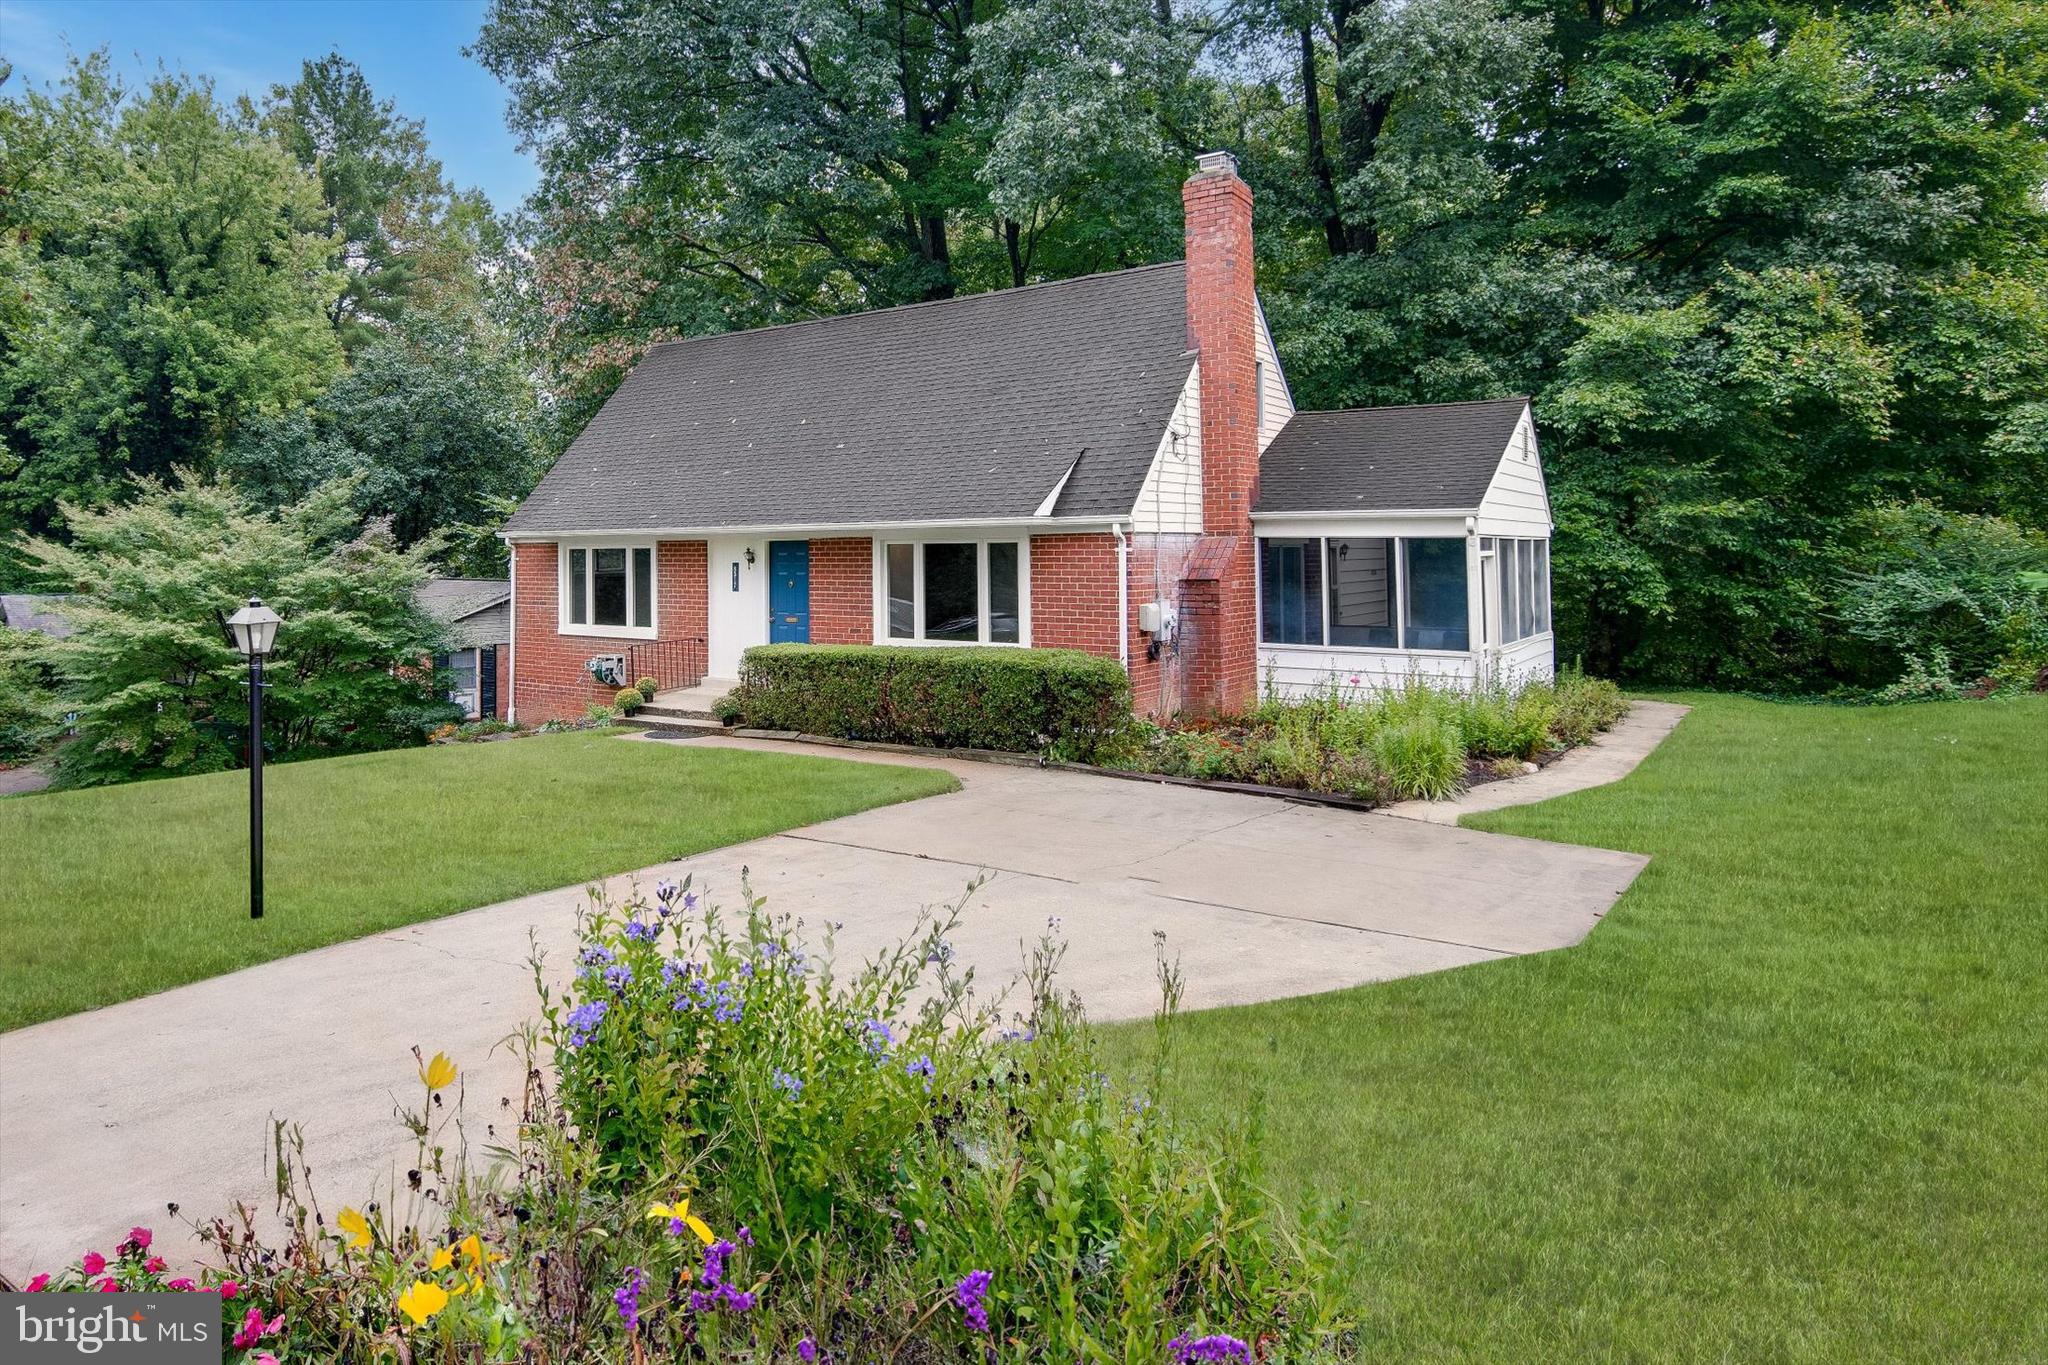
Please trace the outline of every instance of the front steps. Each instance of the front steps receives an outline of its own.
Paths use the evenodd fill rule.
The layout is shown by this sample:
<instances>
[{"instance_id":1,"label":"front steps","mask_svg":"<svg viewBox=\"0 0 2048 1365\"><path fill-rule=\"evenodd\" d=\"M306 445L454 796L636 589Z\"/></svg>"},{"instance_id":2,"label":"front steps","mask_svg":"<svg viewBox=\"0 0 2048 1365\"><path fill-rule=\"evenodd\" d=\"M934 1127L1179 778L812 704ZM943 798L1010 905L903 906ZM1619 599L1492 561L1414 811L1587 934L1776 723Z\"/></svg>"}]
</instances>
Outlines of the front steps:
<instances>
[{"instance_id":1,"label":"front steps","mask_svg":"<svg viewBox=\"0 0 2048 1365\"><path fill-rule=\"evenodd\" d=\"M712 708L737 682L732 679L705 678L695 687L657 693L653 700L632 713L631 722L644 725L666 737L685 738L724 733L726 728L716 717Z\"/></svg>"}]
</instances>

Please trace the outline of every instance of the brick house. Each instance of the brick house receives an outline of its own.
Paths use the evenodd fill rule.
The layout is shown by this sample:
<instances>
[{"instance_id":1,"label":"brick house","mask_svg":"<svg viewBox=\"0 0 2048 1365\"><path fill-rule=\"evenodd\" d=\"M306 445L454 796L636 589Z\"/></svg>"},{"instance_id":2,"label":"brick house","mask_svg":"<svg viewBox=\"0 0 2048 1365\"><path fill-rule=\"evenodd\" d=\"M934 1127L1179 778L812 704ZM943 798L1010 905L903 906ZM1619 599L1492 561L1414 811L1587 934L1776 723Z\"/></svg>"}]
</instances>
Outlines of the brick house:
<instances>
[{"instance_id":1,"label":"brick house","mask_svg":"<svg viewBox=\"0 0 2048 1365\"><path fill-rule=\"evenodd\" d=\"M1271 689L1361 688L1416 674L1455 681L1549 673L1549 509L1527 400L1297 414L1253 285L1252 196L1226 153L1207 153L1184 186L1185 260L1078 279L658 345L650 350L507 524L512 586L510 713L520 722L575 715L643 675L670 689L736 677L746 648L781 641L1072 647L1121 660L1141 712L1234 708Z\"/></svg>"}]
</instances>

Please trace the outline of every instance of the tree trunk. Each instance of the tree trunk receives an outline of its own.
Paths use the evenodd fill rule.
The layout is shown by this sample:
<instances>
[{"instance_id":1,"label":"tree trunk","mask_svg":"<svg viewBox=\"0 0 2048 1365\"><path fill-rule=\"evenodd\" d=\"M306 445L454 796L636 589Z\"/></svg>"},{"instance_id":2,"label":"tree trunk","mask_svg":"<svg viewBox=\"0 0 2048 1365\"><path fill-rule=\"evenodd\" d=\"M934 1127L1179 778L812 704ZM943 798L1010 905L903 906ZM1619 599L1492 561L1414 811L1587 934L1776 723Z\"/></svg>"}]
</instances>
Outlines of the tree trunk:
<instances>
[{"instance_id":1,"label":"tree trunk","mask_svg":"<svg viewBox=\"0 0 2048 1365\"><path fill-rule=\"evenodd\" d=\"M1010 267L1012 287L1023 287L1027 277L1027 264L1024 258L1021 245L1021 227L1015 220L1006 217L1003 221L1003 236Z\"/></svg>"},{"instance_id":2,"label":"tree trunk","mask_svg":"<svg viewBox=\"0 0 2048 1365\"><path fill-rule=\"evenodd\" d=\"M1314 34L1311 26L1304 24L1299 30L1301 79L1304 97L1307 144L1306 156L1315 180L1323 211L1323 221L1328 249L1333 256L1346 254L1350 250L1340 209L1332 170L1326 148L1320 105L1320 95Z\"/></svg>"},{"instance_id":3,"label":"tree trunk","mask_svg":"<svg viewBox=\"0 0 2048 1365\"><path fill-rule=\"evenodd\" d=\"M1345 73L1343 62L1352 19L1364 7L1349 0L1336 0L1330 11L1333 47L1338 60L1334 83L1338 114L1338 138L1341 179L1349 179L1370 164L1376 154L1378 138L1390 111L1390 101L1387 97L1366 98ZM1369 255L1378 249L1379 239L1376 227L1368 214L1358 222L1345 225L1347 251ZM1378 0L1364 0L1366 6Z\"/></svg>"}]
</instances>

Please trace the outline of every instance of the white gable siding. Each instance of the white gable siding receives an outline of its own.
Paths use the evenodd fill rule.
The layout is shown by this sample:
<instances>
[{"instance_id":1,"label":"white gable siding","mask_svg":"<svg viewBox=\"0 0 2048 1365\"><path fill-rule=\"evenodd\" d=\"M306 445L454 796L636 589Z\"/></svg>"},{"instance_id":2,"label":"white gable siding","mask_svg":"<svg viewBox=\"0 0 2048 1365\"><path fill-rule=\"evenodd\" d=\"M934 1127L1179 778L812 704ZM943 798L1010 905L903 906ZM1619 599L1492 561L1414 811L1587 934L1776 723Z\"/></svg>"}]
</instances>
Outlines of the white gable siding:
<instances>
[{"instance_id":1,"label":"white gable siding","mask_svg":"<svg viewBox=\"0 0 2048 1365\"><path fill-rule=\"evenodd\" d=\"M1479 508L1477 530L1482 535L1540 538L1549 537L1553 525L1532 418L1525 409Z\"/></svg>"},{"instance_id":2,"label":"white gable siding","mask_svg":"<svg viewBox=\"0 0 2048 1365\"><path fill-rule=\"evenodd\" d=\"M1258 448L1261 454L1294 414L1294 408L1262 306L1258 311L1257 356L1262 376L1263 405L1258 434Z\"/></svg>"},{"instance_id":3,"label":"white gable siding","mask_svg":"<svg viewBox=\"0 0 2048 1365\"><path fill-rule=\"evenodd\" d=\"M1199 366L1192 367L1133 510L1133 528L1140 533L1200 534L1203 526L1202 467Z\"/></svg>"}]
</instances>

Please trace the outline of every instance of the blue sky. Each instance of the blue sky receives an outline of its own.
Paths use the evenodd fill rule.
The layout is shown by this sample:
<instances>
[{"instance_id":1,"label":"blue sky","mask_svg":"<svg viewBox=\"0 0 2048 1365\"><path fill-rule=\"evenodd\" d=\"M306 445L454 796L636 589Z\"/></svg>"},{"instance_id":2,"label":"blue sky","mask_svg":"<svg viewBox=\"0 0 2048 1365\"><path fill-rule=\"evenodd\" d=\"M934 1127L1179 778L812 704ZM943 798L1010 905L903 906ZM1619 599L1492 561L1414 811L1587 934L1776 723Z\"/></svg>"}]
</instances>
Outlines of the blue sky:
<instances>
[{"instance_id":1,"label":"blue sky","mask_svg":"<svg viewBox=\"0 0 2048 1365\"><path fill-rule=\"evenodd\" d=\"M106 45L123 77L137 85L161 65L213 78L223 99L246 93L259 99L273 84L296 80L301 62L336 49L359 65L379 98L393 100L401 114L424 122L432 150L457 186L480 186L500 211L516 208L537 183L537 172L504 125L506 93L487 72L461 52L481 25L486 0L0 0L0 51L16 68L14 80L41 83L62 76L67 48L82 53Z\"/></svg>"}]
</instances>

